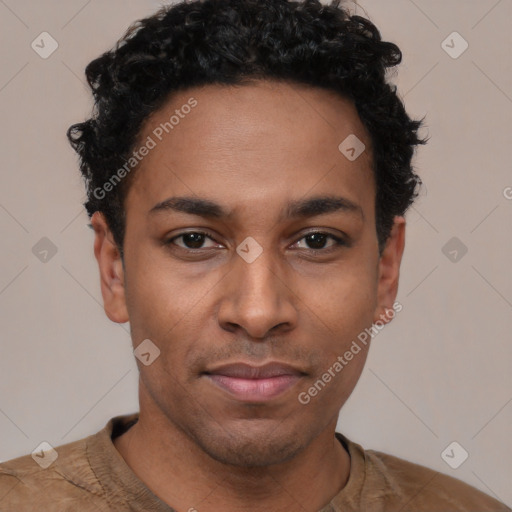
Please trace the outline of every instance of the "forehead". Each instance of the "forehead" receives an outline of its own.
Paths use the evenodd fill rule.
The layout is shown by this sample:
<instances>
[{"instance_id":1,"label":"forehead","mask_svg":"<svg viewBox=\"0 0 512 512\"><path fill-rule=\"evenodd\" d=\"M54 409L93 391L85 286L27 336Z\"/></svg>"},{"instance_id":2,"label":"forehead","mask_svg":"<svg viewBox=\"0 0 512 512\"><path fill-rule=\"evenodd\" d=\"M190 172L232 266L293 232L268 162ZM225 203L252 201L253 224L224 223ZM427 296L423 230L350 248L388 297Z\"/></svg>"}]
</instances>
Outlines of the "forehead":
<instances>
[{"instance_id":1,"label":"forehead","mask_svg":"<svg viewBox=\"0 0 512 512\"><path fill-rule=\"evenodd\" d=\"M260 81L236 86L214 85L188 89L175 94L157 111L146 120L140 132L139 145L152 141L152 148L138 165L126 203L142 203L149 208L170 196L191 195L221 199L228 202L234 207L246 208L262 202L276 203L292 198L297 199L309 193L338 193L360 203L367 199L373 203L374 191L370 139L352 103L334 92L286 82ZM356 160L351 161L338 148L347 139L360 141L366 148Z\"/></svg>"}]
</instances>

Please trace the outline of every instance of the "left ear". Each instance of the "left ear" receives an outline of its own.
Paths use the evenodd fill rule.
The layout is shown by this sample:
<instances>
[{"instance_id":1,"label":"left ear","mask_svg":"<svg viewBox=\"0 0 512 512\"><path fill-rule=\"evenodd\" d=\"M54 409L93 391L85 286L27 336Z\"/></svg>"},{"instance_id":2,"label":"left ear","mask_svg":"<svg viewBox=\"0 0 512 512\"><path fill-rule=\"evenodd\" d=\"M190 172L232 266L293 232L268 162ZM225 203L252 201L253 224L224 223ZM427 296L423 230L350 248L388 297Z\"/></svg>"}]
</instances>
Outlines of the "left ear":
<instances>
[{"instance_id":1,"label":"left ear","mask_svg":"<svg viewBox=\"0 0 512 512\"><path fill-rule=\"evenodd\" d=\"M374 313L373 323L379 320L387 324L392 319L386 312L393 308L397 293L399 280L399 274L400 266L405 244L405 228L406 222L403 216L396 216L388 239L379 260L377 292L377 306Z\"/></svg>"}]
</instances>

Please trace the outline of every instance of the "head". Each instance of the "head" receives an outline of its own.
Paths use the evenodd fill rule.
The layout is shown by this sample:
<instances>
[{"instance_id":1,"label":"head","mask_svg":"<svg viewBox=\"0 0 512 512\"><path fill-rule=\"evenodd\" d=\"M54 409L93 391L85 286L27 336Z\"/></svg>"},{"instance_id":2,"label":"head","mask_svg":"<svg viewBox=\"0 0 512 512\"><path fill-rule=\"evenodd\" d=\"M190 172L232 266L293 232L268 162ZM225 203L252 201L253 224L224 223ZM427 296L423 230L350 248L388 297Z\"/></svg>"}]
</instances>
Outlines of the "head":
<instances>
[{"instance_id":1,"label":"head","mask_svg":"<svg viewBox=\"0 0 512 512\"><path fill-rule=\"evenodd\" d=\"M350 14L335 2L328 6L313 0L290 2L282 0L205 0L175 4L132 26L114 49L90 63L85 71L95 99L93 117L70 128L67 135L79 155L88 195L86 206L96 233L95 253L99 263L106 314L115 322L129 321L134 347L149 338L161 353L148 367L139 361L141 410L159 414L216 460L239 465L270 465L290 459L336 422L338 412L354 388L361 373L369 344L365 344L338 372L334 365L372 323L387 320L396 298L400 262L404 246L405 212L415 198L419 182L411 163L421 122L409 119L393 85L386 82L386 71L402 60L398 46L383 41L372 22ZM223 364L243 362L257 367L270 361L287 363L300 375L295 384L276 397L262 401L241 400L213 383L210 374ZM327 372L332 376L307 404L299 399Z\"/></svg>"}]
</instances>

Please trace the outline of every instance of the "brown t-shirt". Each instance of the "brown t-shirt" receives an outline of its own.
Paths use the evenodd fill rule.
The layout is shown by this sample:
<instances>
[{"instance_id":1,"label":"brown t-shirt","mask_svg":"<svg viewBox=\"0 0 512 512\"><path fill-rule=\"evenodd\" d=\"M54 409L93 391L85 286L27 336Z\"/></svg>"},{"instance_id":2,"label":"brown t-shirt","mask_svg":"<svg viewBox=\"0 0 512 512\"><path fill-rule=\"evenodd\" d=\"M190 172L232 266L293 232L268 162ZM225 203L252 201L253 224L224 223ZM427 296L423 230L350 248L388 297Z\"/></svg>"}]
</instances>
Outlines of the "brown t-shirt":
<instances>
[{"instance_id":1,"label":"brown t-shirt","mask_svg":"<svg viewBox=\"0 0 512 512\"><path fill-rule=\"evenodd\" d=\"M124 432L136 422L138 414L113 417L101 431L84 439L54 448L59 456L45 470L29 454L0 464L0 512L101 512L105 511L162 512L176 512L155 495L131 470L113 444L112 439ZM476 512L511 512L510 508L470 486L458 480L427 468L380 452L364 449L341 434L335 433L338 439L349 453L351 460L350 476L346 485L341 491L321 512L408 512L412 511L444 512L453 511ZM51 456L51 452L40 452L40 460Z\"/></svg>"}]
</instances>

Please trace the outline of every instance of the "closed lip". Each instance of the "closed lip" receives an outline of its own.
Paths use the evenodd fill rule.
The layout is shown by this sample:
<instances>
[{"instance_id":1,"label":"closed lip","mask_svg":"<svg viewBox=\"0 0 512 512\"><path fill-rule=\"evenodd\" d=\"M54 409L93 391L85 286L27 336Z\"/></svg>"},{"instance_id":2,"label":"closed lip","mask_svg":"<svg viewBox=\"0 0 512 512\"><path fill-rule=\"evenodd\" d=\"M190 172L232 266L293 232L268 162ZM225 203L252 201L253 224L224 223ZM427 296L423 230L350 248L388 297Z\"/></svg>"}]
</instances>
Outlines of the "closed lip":
<instances>
[{"instance_id":1,"label":"closed lip","mask_svg":"<svg viewBox=\"0 0 512 512\"><path fill-rule=\"evenodd\" d=\"M270 362L260 366L254 366L247 363L239 362L227 364L205 371L204 373L208 375L220 375L233 378L248 379L264 379L288 375L295 376L301 376L306 375L306 373L288 364L277 362Z\"/></svg>"}]
</instances>

